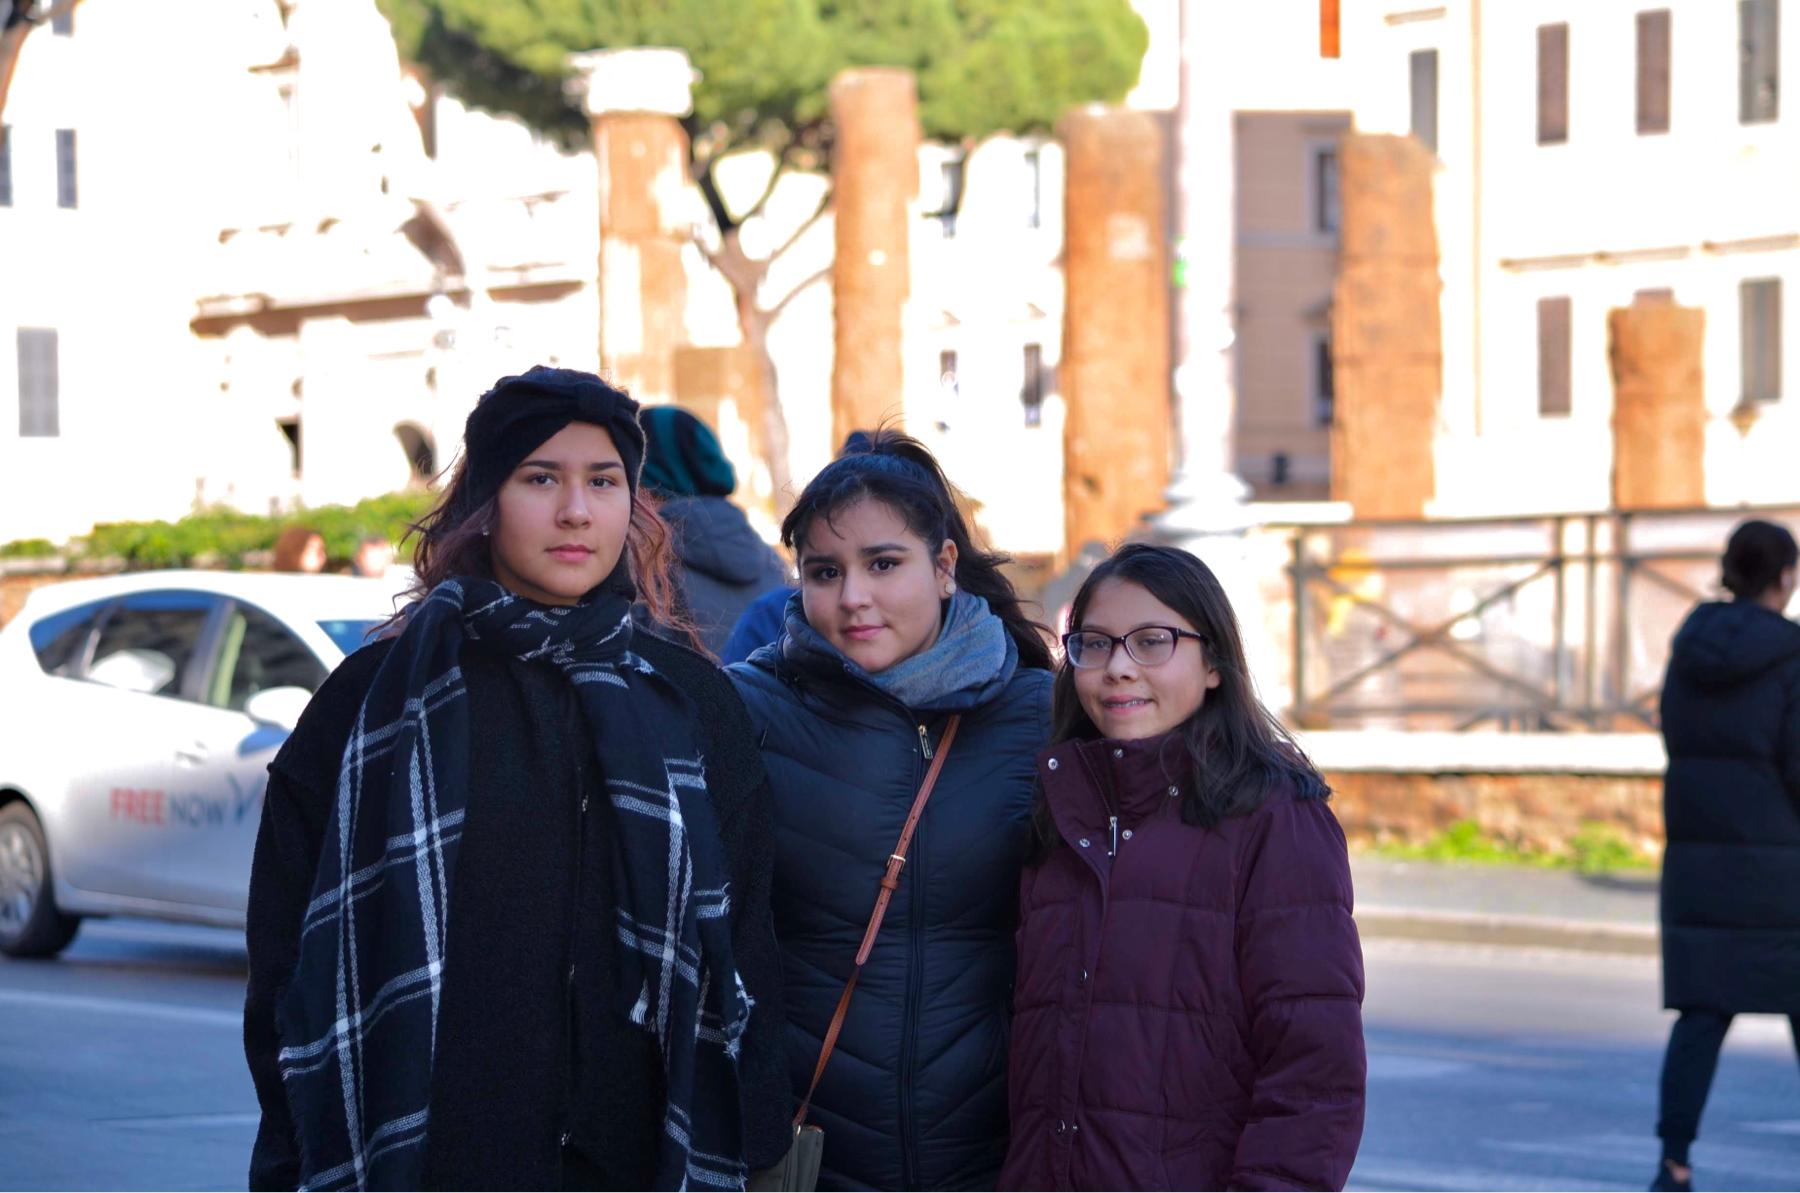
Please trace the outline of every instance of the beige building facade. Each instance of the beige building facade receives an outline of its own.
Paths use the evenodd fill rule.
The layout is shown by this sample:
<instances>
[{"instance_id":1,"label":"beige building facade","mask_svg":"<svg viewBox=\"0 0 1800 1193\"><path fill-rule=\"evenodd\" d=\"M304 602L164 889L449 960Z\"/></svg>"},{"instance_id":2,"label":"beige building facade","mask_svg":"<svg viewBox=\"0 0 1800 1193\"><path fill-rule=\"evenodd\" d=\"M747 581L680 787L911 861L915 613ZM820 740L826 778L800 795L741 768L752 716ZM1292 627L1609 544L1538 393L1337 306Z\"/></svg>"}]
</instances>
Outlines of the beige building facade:
<instances>
[{"instance_id":1,"label":"beige building facade","mask_svg":"<svg viewBox=\"0 0 1800 1193\"><path fill-rule=\"evenodd\" d=\"M1435 515L1602 509L1611 501L1613 381L1608 362L1607 312L1639 302L1671 301L1705 311L1702 357L1706 409L1704 491L1708 505L1790 502L1800 496L1800 472L1791 464L1800 418L1792 377L1800 336L1793 295L1800 282L1800 225L1791 196L1800 192L1800 115L1780 94L1781 73L1800 61L1800 21L1779 19L1779 1L1520 0L1503 4L1464 0L1429 6L1390 2L1345 4L1343 48L1359 130L1429 133L1439 160L1435 198L1442 259L1443 393L1440 407Z\"/></svg>"}]
</instances>

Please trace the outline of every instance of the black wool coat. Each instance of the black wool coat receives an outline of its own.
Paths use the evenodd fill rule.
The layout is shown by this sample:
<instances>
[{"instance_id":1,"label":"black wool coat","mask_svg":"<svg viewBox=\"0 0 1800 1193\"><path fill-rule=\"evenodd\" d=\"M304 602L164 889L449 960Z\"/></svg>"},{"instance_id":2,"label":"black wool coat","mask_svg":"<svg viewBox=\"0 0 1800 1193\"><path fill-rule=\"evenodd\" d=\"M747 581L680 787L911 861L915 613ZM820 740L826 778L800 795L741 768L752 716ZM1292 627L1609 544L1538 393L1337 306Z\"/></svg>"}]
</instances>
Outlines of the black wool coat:
<instances>
[{"instance_id":1,"label":"black wool coat","mask_svg":"<svg viewBox=\"0 0 1800 1193\"><path fill-rule=\"evenodd\" d=\"M911 709L845 669L844 660L808 627L726 671L740 689L758 731L772 783L777 855L773 908L785 969L789 1021L787 1069L797 1095L805 1094L832 1014L851 970L891 853L950 713L964 718L914 837L903 872L809 1117L826 1131L819 1188L942 1189L993 1188L1007 1143L1006 1071L1014 974L1018 884L1032 803L1035 754L1049 737L1050 672L1009 665L985 686L947 699L942 707Z\"/></svg>"},{"instance_id":2,"label":"black wool coat","mask_svg":"<svg viewBox=\"0 0 1800 1193\"><path fill-rule=\"evenodd\" d=\"M1661 701L1662 728L1669 758L1664 790L1667 848L1661 877L1665 1007L1800 1014L1800 625L1751 602L1707 603L1695 609L1676 635Z\"/></svg>"},{"instance_id":3,"label":"black wool coat","mask_svg":"<svg viewBox=\"0 0 1800 1193\"><path fill-rule=\"evenodd\" d=\"M590 733L571 686L550 666L499 656L472 642L462 652L474 727L467 817L451 901L425 1171L426 1187L482 1189L649 1188L665 1109L660 1060L652 1036L627 1022L617 1005L611 822ZM250 1188L294 1188L299 1175L295 1135L276 1061L279 1046L276 1010L291 978L341 758L358 711L391 640L358 650L331 675L272 765L253 868L247 930L250 966L244 1044L263 1114L248 1173ZM734 958L755 1004L739 1062L747 1160L754 1169L775 1163L790 1143L781 976L768 908L772 860L767 781L742 703L711 662L679 646L640 633L633 646L689 695L732 876Z\"/></svg>"}]
</instances>

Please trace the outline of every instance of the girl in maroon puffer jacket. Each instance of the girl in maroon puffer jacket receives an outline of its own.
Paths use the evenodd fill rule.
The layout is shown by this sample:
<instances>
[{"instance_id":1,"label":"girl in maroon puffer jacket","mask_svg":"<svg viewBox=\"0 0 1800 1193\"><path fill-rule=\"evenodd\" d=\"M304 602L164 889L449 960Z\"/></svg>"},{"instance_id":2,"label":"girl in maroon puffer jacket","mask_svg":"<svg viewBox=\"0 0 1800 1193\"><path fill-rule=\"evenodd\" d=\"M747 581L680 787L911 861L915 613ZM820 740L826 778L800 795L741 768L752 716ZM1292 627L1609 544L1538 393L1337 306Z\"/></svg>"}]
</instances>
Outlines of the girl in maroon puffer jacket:
<instances>
[{"instance_id":1,"label":"girl in maroon puffer jacket","mask_svg":"<svg viewBox=\"0 0 1800 1193\"><path fill-rule=\"evenodd\" d=\"M1194 556L1173 548L1133 544L1101 563L1076 595L1055 690L1055 742L1040 758L1034 863L1023 872L1009 1084L1011 1139L1001 1189L1340 1189L1348 1177L1362 1132L1366 1067L1360 1013L1364 979L1345 843L1320 776L1252 693L1234 613L1213 573Z\"/></svg>"}]
</instances>

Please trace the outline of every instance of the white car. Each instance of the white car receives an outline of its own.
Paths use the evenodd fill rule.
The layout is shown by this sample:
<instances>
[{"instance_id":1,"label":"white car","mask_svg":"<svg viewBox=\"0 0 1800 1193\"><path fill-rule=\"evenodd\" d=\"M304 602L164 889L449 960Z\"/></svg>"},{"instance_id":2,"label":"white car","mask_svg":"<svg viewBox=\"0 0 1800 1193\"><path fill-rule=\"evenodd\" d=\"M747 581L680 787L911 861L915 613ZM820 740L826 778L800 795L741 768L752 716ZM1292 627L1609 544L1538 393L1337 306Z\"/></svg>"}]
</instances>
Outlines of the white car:
<instances>
[{"instance_id":1,"label":"white car","mask_svg":"<svg viewBox=\"0 0 1800 1193\"><path fill-rule=\"evenodd\" d=\"M242 927L268 764L326 674L395 611L394 584L348 577L166 571L60 583L33 591L20 614L0 630L0 953L51 957L70 942L83 916L125 914Z\"/></svg>"}]
</instances>

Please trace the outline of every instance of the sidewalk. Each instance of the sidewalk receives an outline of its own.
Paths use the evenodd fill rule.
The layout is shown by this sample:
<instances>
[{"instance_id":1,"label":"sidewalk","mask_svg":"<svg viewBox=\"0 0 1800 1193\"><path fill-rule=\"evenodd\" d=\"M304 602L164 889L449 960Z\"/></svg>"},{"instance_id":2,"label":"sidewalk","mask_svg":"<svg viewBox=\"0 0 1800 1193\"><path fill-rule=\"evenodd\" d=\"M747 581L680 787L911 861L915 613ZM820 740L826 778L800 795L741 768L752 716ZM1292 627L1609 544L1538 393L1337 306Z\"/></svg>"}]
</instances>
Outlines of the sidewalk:
<instances>
[{"instance_id":1,"label":"sidewalk","mask_svg":"<svg viewBox=\"0 0 1800 1193\"><path fill-rule=\"evenodd\" d=\"M1574 871L1515 866L1396 861L1352 854L1358 926L1365 937L1405 938L1650 955L1659 952L1657 882L1654 871L1584 877Z\"/></svg>"}]
</instances>

